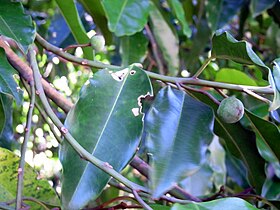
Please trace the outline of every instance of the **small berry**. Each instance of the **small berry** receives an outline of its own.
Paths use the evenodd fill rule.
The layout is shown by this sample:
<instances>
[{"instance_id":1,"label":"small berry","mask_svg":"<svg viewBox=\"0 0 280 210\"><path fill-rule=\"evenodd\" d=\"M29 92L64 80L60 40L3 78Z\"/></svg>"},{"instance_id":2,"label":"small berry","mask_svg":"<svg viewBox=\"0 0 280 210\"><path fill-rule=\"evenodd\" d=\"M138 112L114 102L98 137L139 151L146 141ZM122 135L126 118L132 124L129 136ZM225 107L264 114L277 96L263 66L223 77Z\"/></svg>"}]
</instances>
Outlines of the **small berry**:
<instances>
[{"instance_id":1,"label":"small berry","mask_svg":"<svg viewBox=\"0 0 280 210\"><path fill-rule=\"evenodd\" d=\"M91 40L91 45L95 51L96 50L98 52L103 50L105 46L105 40L103 36L99 35L96 35L92 37Z\"/></svg>"},{"instance_id":2,"label":"small berry","mask_svg":"<svg viewBox=\"0 0 280 210\"><path fill-rule=\"evenodd\" d=\"M229 97L222 100L217 111L218 116L225 122L228 123L235 123L239 121L243 116L244 112L244 107L242 102L234 96L230 97Z\"/></svg>"}]
</instances>

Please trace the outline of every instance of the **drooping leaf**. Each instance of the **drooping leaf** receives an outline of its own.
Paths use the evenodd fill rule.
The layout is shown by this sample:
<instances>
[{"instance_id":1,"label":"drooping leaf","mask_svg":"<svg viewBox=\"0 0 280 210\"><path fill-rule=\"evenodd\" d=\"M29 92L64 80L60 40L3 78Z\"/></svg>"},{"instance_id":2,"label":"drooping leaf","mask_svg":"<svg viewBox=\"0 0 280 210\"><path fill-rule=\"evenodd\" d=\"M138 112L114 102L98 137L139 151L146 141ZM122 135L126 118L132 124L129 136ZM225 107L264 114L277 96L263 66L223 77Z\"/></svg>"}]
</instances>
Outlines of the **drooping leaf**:
<instances>
[{"instance_id":1,"label":"drooping leaf","mask_svg":"<svg viewBox=\"0 0 280 210\"><path fill-rule=\"evenodd\" d=\"M18 86L13 77L14 74L16 74L16 72L13 68L9 63L6 58L5 52L4 49L0 48L0 93L2 93L10 95L16 100L17 105L20 105L22 101L22 91Z\"/></svg>"},{"instance_id":2,"label":"drooping leaf","mask_svg":"<svg viewBox=\"0 0 280 210\"><path fill-rule=\"evenodd\" d=\"M212 201L206 202L195 203L195 202L188 204L184 205L180 204L176 204L170 209L173 210L187 210L185 209L192 210L219 210L223 209L230 210L238 210L236 209L243 210L257 210L259 209L255 207L246 201L242 199L238 198L220 198L222 199L217 199Z\"/></svg>"},{"instance_id":3,"label":"drooping leaf","mask_svg":"<svg viewBox=\"0 0 280 210\"><path fill-rule=\"evenodd\" d=\"M237 0L233 1L229 0L214 0L210 1L206 1L206 14L210 28L214 31L221 28L225 25L233 18L243 5L244 4L244 0Z\"/></svg>"},{"instance_id":4,"label":"drooping leaf","mask_svg":"<svg viewBox=\"0 0 280 210\"><path fill-rule=\"evenodd\" d=\"M253 130L255 131L257 139L257 143L258 149L262 157L267 161L272 163L275 162L280 162L280 131L278 127L272 123L261 118L246 110L245 115L246 117L249 121Z\"/></svg>"},{"instance_id":5,"label":"drooping leaf","mask_svg":"<svg viewBox=\"0 0 280 210\"><path fill-rule=\"evenodd\" d=\"M160 12L154 4L151 4L150 19L150 20L152 24L152 30L154 34L156 41L160 48L164 58L167 63L168 69L168 74L171 76L175 76L178 74L179 62L179 42L177 37L173 32L169 26Z\"/></svg>"},{"instance_id":6,"label":"drooping leaf","mask_svg":"<svg viewBox=\"0 0 280 210\"><path fill-rule=\"evenodd\" d=\"M273 7L273 5L277 2L274 0L252 0L250 4L252 13L253 15L253 17L255 17L259 15L266 10L272 7Z\"/></svg>"},{"instance_id":7,"label":"drooping leaf","mask_svg":"<svg viewBox=\"0 0 280 210\"><path fill-rule=\"evenodd\" d=\"M267 179L263 185L262 196L270 200L272 200L279 201L280 191L280 180L278 179Z\"/></svg>"},{"instance_id":8,"label":"drooping leaf","mask_svg":"<svg viewBox=\"0 0 280 210\"><path fill-rule=\"evenodd\" d=\"M48 28L48 32L47 41L54 45L58 46L56 47L64 48L68 46L76 43L75 39L65 19L59 10L58 9L53 17L49 27ZM87 31L93 29L93 27L85 18L85 11L82 5L78 3L76 3L77 11L80 17L83 24L84 24L86 32Z\"/></svg>"},{"instance_id":9,"label":"drooping leaf","mask_svg":"<svg viewBox=\"0 0 280 210\"><path fill-rule=\"evenodd\" d=\"M185 35L189 38L190 38L192 34L192 30L190 29L189 25L186 20L185 16L185 12L183 8L182 3L178 0L169 0L168 2L175 14L175 15L179 21L182 26L183 31L184 35Z\"/></svg>"},{"instance_id":10,"label":"drooping leaf","mask_svg":"<svg viewBox=\"0 0 280 210\"><path fill-rule=\"evenodd\" d=\"M20 48L20 49L26 53L29 47L29 45L33 43L35 36L35 28L29 15L24 14L24 10L22 5L21 2L12 2L8 0L3 0L5 1L1 1L0 14L0 35L3 35L13 39L16 41Z\"/></svg>"},{"instance_id":11,"label":"drooping leaf","mask_svg":"<svg viewBox=\"0 0 280 210\"><path fill-rule=\"evenodd\" d=\"M256 144L256 138L254 133L242 127L240 123L229 124L225 123L216 115L214 129L215 134L219 136L224 142L226 150L231 154L237 158L242 161L246 170L246 175L251 185L251 186L255 187L258 192L261 192L263 182L265 181L264 165L265 163L263 159L259 154ZM218 105L211 100L206 96L202 94L193 92L192 91L191 95L201 101L213 108L213 109L217 114ZM257 162L259 164L254 164Z\"/></svg>"},{"instance_id":12,"label":"drooping leaf","mask_svg":"<svg viewBox=\"0 0 280 210\"><path fill-rule=\"evenodd\" d=\"M0 148L0 187L1 191L0 196L0 202L6 202L15 199L17 190L17 181L18 173L17 171L19 163L19 157L14 154L10 151L4 148ZM59 200L53 188L49 185L48 180L38 179L36 172L27 164L25 164L24 179L23 197L32 197L37 199L45 203L55 206L59 206ZM33 203L32 209L41 209L41 206L36 205Z\"/></svg>"},{"instance_id":13,"label":"drooping leaf","mask_svg":"<svg viewBox=\"0 0 280 210\"><path fill-rule=\"evenodd\" d=\"M228 59L242 64L251 65L256 65L263 68L267 70L269 70L269 69L256 54L249 45L246 41L238 41L231 35L227 32L223 32L223 33L216 32L212 39L212 48L211 57L216 58L224 59Z\"/></svg>"},{"instance_id":14,"label":"drooping leaf","mask_svg":"<svg viewBox=\"0 0 280 210\"><path fill-rule=\"evenodd\" d=\"M144 122L148 152L151 154L152 165L151 176L151 185L153 197L157 198L172 188L173 184L192 174L198 170L206 160L206 153L208 145L213 138L213 113L211 108L187 95L185 92L174 89L168 86L164 88L158 93L154 102L146 116Z\"/></svg>"},{"instance_id":15,"label":"drooping leaf","mask_svg":"<svg viewBox=\"0 0 280 210\"><path fill-rule=\"evenodd\" d=\"M203 164L201 168L195 173L192 176L188 177L181 182L180 181L180 186L193 196L202 196L208 194L212 192L213 188L218 189L225 184L226 175L225 156L225 151L219 142L217 137L213 139L213 140L209 146L208 149L210 153L208 156L207 162Z\"/></svg>"},{"instance_id":16,"label":"drooping leaf","mask_svg":"<svg viewBox=\"0 0 280 210\"><path fill-rule=\"evenodd\" d=\"M12 103L13 105L13 99L11 96L1 93L0 94L0 147L5 147L3 148L11 149L14 142L12 141L14 140L13 135L13 122L12 124L13 118L13 108Z\"/></svg>"},{"instance_id":17,"label":"drooping leaf","mask_svg":"<svg viewBox=\"0 0 280 210\"><path fill-rule=\"evenodd\" d=\"M142 30L147 22L149 11L149 0L140 0L142 1L134 0L117 1L113 0L104 0L101 2L104 8L108 21L109 28L111 32L114 32L116 36L131 35Z\"/></svg>"},{"instance_id":18,"label":"drooping leaf","mask_svg":"<svg viewBox=\"0 0 280 210\"><path fill-rule=\"evenodd\" d=\"M117 171L121 171L128 163L133 156L139 144L142 128L141 98L148 94L152 94L150 81L145 72L135 66L134 65L117 72L106 70L98 71L89 82L82 88L79 99L74 107L68 114L66 120L65 125L78 142L93 155L103 161L107 162ZM77 209L81 208L91 200L97 198L111 177L90 163L81 159L79 155L74 151L68 143L64 141L61 146L60 157L63 166L62 189L62 203L65 209Z\"/></svg>"},{"instance_id":19,"label":"drooping leaf","mask_svg":"<svg viewBox=\"0 0 280 210\"><path fill-rule=\"evenodd\" d=\"M78 13L74 0L64 1L66 0L56 0L56 2L58 6L74 37L78 44L85 44L90 42L90 40L88 36L87 35ZM91 47L86 47L88 48L83 48L83 50L85 58L92 60L93 58L93 51Z\"/></svg>"},{"instance_id":20,"label":"drooping leaf","mask_svg":"<svg viewBox=\"0 0 280 210\"><path fill-rule=\"evenodd\" d=\"M280 58L273 60L274 67L273 65L273 71L270 71L268 77L269 82L274 92L274 96L272 104L270 106L269 110L272 111L278 109L280 106Z\"/></svg>"},{"instance_id":21,"label":"drooping leaf","mask_svg":"<svg viewBox=\"0 0 280 210\"><path fill-rule=\"evenodd\" d=\"M244 85L257 86L257 85L254 79L253 79L243 72L240 71L235 69L225 68L221 68L216 74L215 81L220 82L229 83L233 84Z\"/></svg>"},{"instance_id":22,"label":"drooping leaf","mask_svg":"<svg viewBox=\"0 0 280 210\"><path fill-rule=\"evenodd\" d=\"M134 35L130 36L125 36L121 37L121 46L122 64L124 66L126 66L133 63L142 63L145 58L147 53L148 41L146 37L145 37L143 33L139 32Z\"/></svg>"},{"instance_id":23,"label":"drooping leaf","mask_svg":"<svg viewBox=\"0 0 280 210\"><path fill-rule=\"evenodd\" d=\"M100 0L79 0L85 9L92 17L94 22L101 31L106 41L106 44L109 45L112 43L112 33L109 31L108 26L108 22L106 17L105 12L102 5Z\"/></svg>"}]
</instances>

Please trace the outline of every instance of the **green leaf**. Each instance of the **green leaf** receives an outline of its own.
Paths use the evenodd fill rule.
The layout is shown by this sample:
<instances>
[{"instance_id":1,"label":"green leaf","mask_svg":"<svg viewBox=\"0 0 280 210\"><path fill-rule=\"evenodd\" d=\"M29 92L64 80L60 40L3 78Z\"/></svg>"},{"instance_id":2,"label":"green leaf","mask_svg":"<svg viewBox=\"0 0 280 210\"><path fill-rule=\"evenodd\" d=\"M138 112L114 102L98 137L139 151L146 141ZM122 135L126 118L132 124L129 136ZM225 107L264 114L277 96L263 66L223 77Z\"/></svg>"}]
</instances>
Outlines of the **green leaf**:
<instances>
[{"instance_id":1,"label":"green leaf","mask_svg":"<svg viewBox=\"0 0 280 210\"><path fill-rule=\"evenodd\" d=\"M228 59L242 64L251 65L256 65L263 68L267 70L269 70L269 69L261 60L252 49L246 41L238 41L231 35L227 32L223 32L223 33L216 32L212 39L212 50L211 57L215 58L224 59Z\"/></svg>"},{"instance_id":2,"label":"green leaf","mask_svg":"<svg viewBox=\"0 0 280 210\"><path fill-rule=\"evenodd\" d=\"M274 67L273 65L273 71L270 71L268 77L269 82L274 92L274 96L272 104L270 106L269 110L272 111L278 109L280 106L280 58L273 60Z\"/></svg>"},{"instance_id":3,"label":"green leaf","mask_svg":"<svg viewBox=\"0 0 280 210\"><path fill-rule=\"evenodd\" d=\"M275 5L276 1L274 0L252 0L250 4L251 9L253 16L254 17L255 17L259 15L266 10L274 6L272 5Z\"/></svg>"},{"instance_id":4,"label":"green leaf","mask_svg":"<svg viewBox=\"0 0 280 210\"><path fill-rule=\"evenodd\" d=\"M79 99L68 114L66 120L65 125L70 132L79 143L93 155L101 160L109 163L116 171L120 171L126 166L133 156L139 144L143 125L141 109L141 98L148 94L152 94L150 81L145 72L135 66L131 65L130 67L116 72L105 70L98 71L88 83L82 88ZM62 202L65 209L80 209L90 201L96 199L103 189L111 177L87 161L83 160L79 156L65 140L61 145L60 158L63 166L62 187Z\"/></svg>"},{"instance_id":5,"label":"green leaf","mask_svg":"<svg viewBox=\"0 0 280 210\"><path fill-rule=\"evenodd\" d=\"M148 41L147 39L142 32L139 32L134 35L130 36L125 36L121 37L121 46L122 64L124 66L126 66L133 63L142 63L145 58L147 53Z\"/></svg>"},{"instance_id":6,"label":"green leaf","mask_svg":"<svg viewBox=\"0 0 280 210\"><path fill-rule=\"evenodd\" d=\"M3 110L1 111L0 112L0 147L5 147L3 148L11 149L14 142L13 131L13 105L13 99L11 96L4 94L0 93L0 110Z\"/></svg>"},{"instance_id":7,"label":"green leaf","mask_svg":"<svg viewBox=\"0 0 280 210\"><path fill-rule=\"evenodd\" d=\"M236 14L242 6L244 2L243 0L237 0L233 1L229 0L213 0L211 1L207 1L206 4L206 14L210 28L214 31L221 28L229 22Z\"/></svg>"},{"instance_id":8,"label":"green leaf","mask_svg":"<svg viewBox=\"0 0 280 210\"><path fill-rule=\"evenodd\" d=\"M246 117L249 121L253 130L255 131L257 139L257 143L258 149L262 157L267 161L272 163L275 162L280 162L280 131L278 127L272 123L261 118L246 110L245 115Z\"/></svg>"},{"instance_id":9,"label":"green leaf","mask_svg":"<svg viewBox=\"0 0 280 210\"><path fill-rule=\"evenodd\" d=\"M20 105L22 101L22 91L18 86L13 77L14 74L16 74L16 72L13 68L9 63L6 58L5 52L4 49L0 48L0 93L2 93L10 95L16 100L17 105Z\"/></svg>"},{"instance_id":10,"label":"green leaf","mask_svg":"<svg viewBox=\"0 0 280 210\"><path fill-rule=\"evenodd\" d=\"M106 17L105 12L102 5L100 0L79 0L85 9L92 17L94 22L101 31L106 41L107 46L108 45L112 44L112 33L109 31L108 26L108 22Z\"/></svg>"},{"instance_id":11,"label":"green leaf","mask_svg":"<svg viewBox=\"0 0 280 210\"><path fill-rule=\"evenodd\" d=\"M254 79L253 79L243 72L240 71L235 69L227 68L221 68L216 74L216 76L215 81L220 82L229 83L233 84L244 85L257 86L257 85Z\"/></svg>"},{"instance_id":12,"label":"green leaf","mask_svg":"<svg viewBox=\"0 0 280 210\"><path fill-rule=\"evenodd\" d=\"M209 151L207 162L203 164L203 166L195 173L191 176L180 182L180 186L192 195L197 196L202 196L211 193L213 189L219 189L223 185L225 185L226 177L227 170L225 164L225 152L224 148L220 144L217 137L213 139L207 150Z\"/></svg>"},{"instance_id":13,"label":"green leaf","mask_svg":"<svg viewBox=\"0 0 280 210\"><path fill-rule=\"evenodd\" d=\"M18 173L17 171L19 163L19 157L14 154L10 151L4 148L0 148L0 192L1 190L0 197L0 202L6 202L15 199L16 195L17 187L17 181ZM53 188L49 184L47 180L38 179L36 172L26 163L24 174L24 180L23 197L32 197L50 205L57 206L59 205L59 200ZM41 209L40 206L32 204L36 207L31 209Z\"/></svg>"},{"instance_id":14,"label":"green leaf","mask_svg":"<svg viewBox=\"0 0 280 210\"><path fill-rule=\"evenodd\" d=\"M61 12L71 31L74 37L78 44L83 44L90 43L90 40L85 30L78 13L74 0L64 1L66 0L56 0L56 2ZM93 49L90 47L86 47L88 48L83 48L84 56L86 58L92 60L93 58Z\"/></svg>"},{"instance_id":15,"label":"green leaf","mask_svg":"<svg viewBox=\"0 0 280 210\"><path fill-rule=\"evenodd\" d=\"M26 53L30 45L34 42L35 36L35 28L32 22L30 15L28 15L24 14L24 10L22 4L19 2L12 2L8 0L3 0L5 1L1 1L0 14L0 35L3 35L13 39L16 41L20 48L20 49Z\"/></svg>"},{"instance_id":16,"label":"green leaf","mask_svg":"<svg viewBox=\"0 0 280 210\"><path fill-rule=\"evenodd\" d=\"M187 95L185 92L174 89L169 86L164 88L158 93L152 106L146 116L144 123L146 135L146 140L149 153L151 154L152 165L151 176L151 185L153 197L157 198L173 187L173 184L192 174L198 170L206 160L206 153L208 145L213 138L212 130L214 117L211 108Z\"/></svg>"},{"instance_id":17,"label":"green leaf","mask_svg":"<svg viewBox=\"0 0 280 210\"><path fill-rule=\"evenodd\" d=\"M262 195L264 197L267 199L272 200L279 201L280 191L280 180L278 179L267 179L264 184L263 186Z\"/></svg>"},{"instance_id":18,"label":"green leaf","mask_svg":"<svg viewBox=\"0 0 280 210\"><path fill-rule=\"evenodd\" d=\"M5 105L2 100L2 94L0 94L0 137L2 134L2 132L4 128L5 124L5 119L6 121L5 116Z\"/></svg>"},{"instance_id":19,"label":"green leaf","mask_svg":"<svg viewBox=\"0 0 280 210\"><path fill-rule=\"evenodd\" d=\"M178 74L179 64L179 43L178 38L173 32L169 26L160 12L154 4L151 4L150 19L150 20L152 24L152 30L156 40L160 48L164 58L167 63L168 69L168 74L171 76L175 76Z\"/></svg>"},{"instance_id":20,"label":"green leaf","mask_svg":"<svg viewBox=\"0 0 280 210\"><path fill-rule=\"evenodd\" d=\"M226 150L236 157L241 160L247 170L246 174L251 185L251 186L255 187L258 192L261 192L263 182L265 181L264 166L265 162L259 154L256 144L256 138L254 133L250 131L243 128L240 123L230 124L225 123L216 115L214 129L215 134L217 135L224 141ZM217 114L218 105L211 100L206 96L200 93L191 92L191 95L201 101L209 105ZM259 164L254 164L257 162Z\"/></svg>"},{"instance_id":21,"label":"green leaf","mask_svg":"<svg viewBox=\"0 0 280 210\"><path fill-rule=\"evenodd\" d=\"M176 17L179 21L182 26L184 35L185 35L189 38L190 38L192 34L192 30L190 29L189 25L186 20L185 16L185 12L183 8L182 3L178 0L168 0L169 5L171 6L173 11L174 11Z\"/></svg>"},{"instance_id":22,"label":"green leaf","mask_svg":"<svg viewBox=\"0 0 280 210\"><path fill-rule=\"evenodd\" d=\"M131 35L142 30L147 22L149 11L149 0L143 0L140 1L136 0L126 0L122 1L110 0L103 0L102 2L107 18L109 22L109 27L110 31L115 33L116 36Z\"/></svg>"},{"instance_id":23,"label":"green leaf","mask_svg":"<svg viewBox=\"0 0 280 210\"><path fill-rule=\"evenodd\" d=\"M184 205L180 204L175 204L172 208L171 210L216 210L220 210L224 209L229 210L257 210L259 209L255 207L246 201L242 199L238 198L220 198L222 199L218 199L211 201L207 202L195 203L195 202L188 204Z\"/></svg>"},{"instance_id":24,"label":"green leaf","mask_svg":"<svg viewBox=\"0 0 280 210\"><path fill-rule=\"evenodd\" d=\"M152 205L148 205L154 210L171 210L171 208L172 207L163 205L157 204L150 204Z\"/></svg>"}]
</instances>

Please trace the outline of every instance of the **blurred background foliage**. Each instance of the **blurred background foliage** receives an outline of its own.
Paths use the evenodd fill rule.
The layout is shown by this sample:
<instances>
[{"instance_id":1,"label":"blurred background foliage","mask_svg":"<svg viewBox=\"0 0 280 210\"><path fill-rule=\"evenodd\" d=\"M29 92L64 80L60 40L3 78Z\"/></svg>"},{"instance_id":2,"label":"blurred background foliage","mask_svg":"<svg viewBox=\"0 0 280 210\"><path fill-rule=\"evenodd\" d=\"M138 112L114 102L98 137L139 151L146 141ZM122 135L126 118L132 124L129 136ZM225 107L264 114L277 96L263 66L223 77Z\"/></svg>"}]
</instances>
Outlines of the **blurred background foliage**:
<instances>
[{"instance_id":1,"label":"blurred background foliage","mask_svg":"<svg viewBox=\"0 0 280 210\"><path fill-rule=\"evenodd\" d=\"M139 62L143 64L144 69L168 75L187 77L194 74L208 57L211 47L211 38L216 30L229 32L238 40L242 39L247 41L262 60L269 66L274 59L280 57L280 2L276 0L156 0L151 1L150 15L154 18L148 19L148 26L132 36L120 35L109 31L104 10L95 13L95 6L100 5L100 1L95 0L92 4L85 0L74 2L86 33L89 38L95 34L103 34L106 40L106 49L95 54L95 60L116 65L127 65L134 62ZM184 180L180 185L190 193L199 196L213 193L226 183L235 191L248 187L241 165L235 166L236 161L230 161L235 157L226 157L225 151L215 139L210 146L209 162L194 175ZM60 174L61 166L58 159L58 143L47 124L39 117L39 112L36 108L32 120L32 129L25 160L39 172L39 177L48 179L50 184L60 193ZM22 0L26 13L31 15L36 24L38 33L43 36L51 43L61 48L77 43L71 28L71 23L67 23L55 0ZM80 89L92 74L92 69L71 63L61 59L51 53L47 53L37 45L40 52L37 58L42 75L49 81L67 98L74 103L77 99ZM229 60L212 61L200 77L207 80L257 86L263 86L268 85L266 72L255 66L244 66ZM1 133L0 140L4 135L9 142L4 146L13 148L15 153L19 154L19 145L23 140L23 136L29 102L26 90L23 94L23 107L15 106L10 112L10 121L13 115L13 120L10 124L14 132L8 128ZM240 93L235 93L244 103L247 108L258 116L272 121L279 126L280 118L279 119L280 110L267 113L267 105ZM273 200L279 199L280 193L279 178L272 173L272 177L266 183L262 194ZM136 170L128 166L122 173L136 183L143 183L143 177L138 174ZM100 198L102 202L120 192L105 190ZM61 120L65 120L65 113L54 105L54 110ZM83 50L78 47L74 52L71 48L70 52L80 57L85 56ZM163 67L158 66L155 55L154 50L157 50ZM158 49L154 49L153 38L158 44ZM245 126L249 124L245 121L240 122ZM154 88L159 87L158 83L154 83ZM177 47L171 44L177 42ZM14 139L16 143L10 144ZM227 171L224 167L227 163ZM231 174L230 178L227 174Z\"/></svg>"}]
</instances>

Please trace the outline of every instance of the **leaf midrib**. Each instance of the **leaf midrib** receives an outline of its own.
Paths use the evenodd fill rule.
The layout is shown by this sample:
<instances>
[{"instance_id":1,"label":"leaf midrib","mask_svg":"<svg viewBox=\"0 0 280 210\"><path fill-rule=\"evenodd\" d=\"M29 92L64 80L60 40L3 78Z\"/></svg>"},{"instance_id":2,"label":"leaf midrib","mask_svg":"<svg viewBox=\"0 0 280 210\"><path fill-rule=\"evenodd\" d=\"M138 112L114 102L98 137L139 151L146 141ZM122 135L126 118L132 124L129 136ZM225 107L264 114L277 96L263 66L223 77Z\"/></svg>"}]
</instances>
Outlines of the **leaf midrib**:
<instances>
[{"instance_id":1,"label":"leaf midrib","mask_svg":"<svg viewBox=\"0 0 280 210\"><path fill-rule=\"evenodd\" d=\"M118 101L118 99L122 91L129 74L129 70L124 80L116 97L111 110L102 129L102 130L97 141L93 151L91 152L92 156L95 151L107 126L108 122L109 122L114 109ZM80 178L78 183L73 194L72 193L71 200L69 202L70 204L73 198L76 193L77 189L78 189L82 179L89 165L91 165L91 163L87 162L87 163Z\"/></svg>"},{"instance_id":2,"label":"leaf midrib","mask_svg":"<svg viewBox=\"0 0 280 210\"><path fill-rule=\"evenodd\" d=\"M118 25L124 10L127 4L128 0L125 0L125 1L118 16L117 19L114 29L114 32L116 30L117 26Z\"/></svg>"},{"instance_id":3,"label":"leaf midrib","mask_svg":"<svg viewBox=\"0 0 280 210\"><path fill-rule=\"evenodd\" d=\"M10 28L9 25L2 16L3 15L0 15L0 19L6 27L4 28L7 28L14 37L12 37L16 39L14 40L18 42L16 43L20 43L20 41Z\"/></svg>"}]
</instances>

